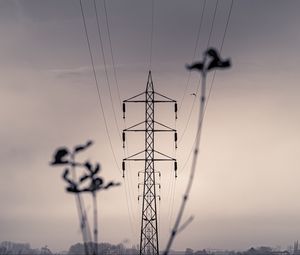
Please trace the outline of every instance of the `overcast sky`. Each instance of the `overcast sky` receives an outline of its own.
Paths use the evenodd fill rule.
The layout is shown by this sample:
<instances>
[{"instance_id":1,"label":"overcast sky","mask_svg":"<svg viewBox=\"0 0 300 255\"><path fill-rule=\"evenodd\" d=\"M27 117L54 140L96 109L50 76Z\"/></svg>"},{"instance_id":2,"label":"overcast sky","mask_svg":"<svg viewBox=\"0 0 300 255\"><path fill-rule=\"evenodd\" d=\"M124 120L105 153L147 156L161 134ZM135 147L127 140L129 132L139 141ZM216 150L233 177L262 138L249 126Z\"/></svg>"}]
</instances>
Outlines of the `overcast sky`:
<instances>
[{"instance_id":1,"label":"overcast sky","mask_svg":"<svg viewBox=\"0 0 300 255\"><path fill-rule=\"evenodd\" d=\"M138 203L137 172L143 168L142 164L132 164L127 170L124 183L112 156L97 95L78 1L1 0L0 5L0 124L0 170L0 241L8 240L31 243L34 248L47 244L53 251L66 250L72 244L81 240L74 197L64 192L65 184L61 179L62 169L50 168L48 164L56 148L61 145L72 146L93 138L95 145L82 156L102 163L102 175L107 180L122 181L122 186L101 193L99 197L100 240L115 243L137 244L139 240L140 220L140 207ZM263 245L287 247L300 237L300 205L299 201L300 159L299 139L300 121L299 51L300 39L300 1L235 0L222 52L224 58L231 57L233 65L230 70L217 72L205 118L199 163L191 197L184 217L195 216L193 223L177 237L173 249L193 248L240 249ZM165 0L155 1L152 66L155 90L181 103L188 76L184 66L192 61L203 3L199 0ZM107 6L111 38L121 99L126 99L145 90L149 61L151 22L151 1L129 0L107 0ZM162 172L159 211L160 249L164 248L176 212L180 203L189 172L190 160L182 170L192 146L199 103L197 99L191 120L176 152L179 168L178 178L175 183L171 165L164 163L156 167ZM84 0L83 4L106 118L119 168L124 156L118 128L115 123L104 70L92 1ZM98 4L108 72L116 116L119 128L124 128L112 65L102 0ZM200 75L193 72L176 124L180 140L194 99L190 94L196 92ZM221 0L218 6L210 46L220 48L231 0ZM200 59L206 47L216 0L209 0L206 5L196 58ZM172 105L158 108L156 114L158 121L175 126ZM132 134L127 137L129 155L143 149L143 136ZM132 125L144 119L142 105L140 109L128 106L126 125ZM158 150L174 156L171 134L157 140ZM87 211L91 214L91 203L86 196Z\"/></svg>"}]
</instances>

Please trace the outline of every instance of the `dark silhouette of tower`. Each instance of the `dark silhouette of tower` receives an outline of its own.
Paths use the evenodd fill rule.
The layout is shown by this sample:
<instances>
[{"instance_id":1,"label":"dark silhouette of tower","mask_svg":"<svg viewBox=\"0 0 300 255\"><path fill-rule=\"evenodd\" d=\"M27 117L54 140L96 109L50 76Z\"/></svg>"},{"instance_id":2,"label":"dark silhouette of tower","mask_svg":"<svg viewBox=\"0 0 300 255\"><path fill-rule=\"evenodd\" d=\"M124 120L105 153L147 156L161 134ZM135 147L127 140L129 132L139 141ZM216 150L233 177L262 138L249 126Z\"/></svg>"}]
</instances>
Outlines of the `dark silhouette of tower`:
<instances>
[{"instance_id":1,"label":"dark silhouette of tower","mask_svg":"<svg viewBox=\"0 0 300 255\"><path fill-rule=\"evenodd\" d=\"M177 172L177 163L175 159L155 150L155 132L174 132L175 149L177 146L177 134L176 130L156 121L155 118L155 103L174 103L175 118L177 118L177 105L176 101L154 91L151 71L149 71L146 91L128 99L123 101L123 118L125 118L125 103L145 103L145 120L137 124L123 130L123 147L125 147L125 132L145 132L145 150L139 152L124 159L122 164L123 174L123 178L125 175L125 161L145 161L143 188L142 201L141 229L140 238L140 255L159 255L159 244L157 220L158 219L157 212L157 195L156 188L157 184L155 179L156 174L161 172L155 170L155 161L173 161L174 163L175 177L177 177L176 170Z\"/></svg>"}]
</instances>

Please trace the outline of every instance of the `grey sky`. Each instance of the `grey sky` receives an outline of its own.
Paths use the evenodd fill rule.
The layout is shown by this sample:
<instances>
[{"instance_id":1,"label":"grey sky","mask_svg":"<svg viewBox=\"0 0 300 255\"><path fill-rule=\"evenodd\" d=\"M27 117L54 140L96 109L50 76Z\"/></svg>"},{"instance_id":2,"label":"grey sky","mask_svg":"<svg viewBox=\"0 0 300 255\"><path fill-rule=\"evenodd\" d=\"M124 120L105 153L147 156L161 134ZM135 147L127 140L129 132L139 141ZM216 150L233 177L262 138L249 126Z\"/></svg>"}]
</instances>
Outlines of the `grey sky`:
<instances>
[{"instance_id":1,"label":"grey sky","mask_svg":"<svg viewBox=\"0 0 300 255\"><path fill-rule=\"evenodd\" d=\"M251 246L266 245L285 247L300 237L299 172L300 89L297 83L299 79L300 1L257 1L235 0L222 54L232 58L233 68L229 71L218 71L205 117L200 162L186 216L195 215L195 221L177 238L174 248L214 248L245 249ZM81 19L79 1L20 1L2 0L0 4L0 78L0 140L2 145L0 149L0 200L1 204L0 221L0 240L11 240L29 242L37 248L47 243L52 250L68 249L69 245L81 240L75 207L74 197L65 193L60 169L52 169L48 165L54 149L61 145L72 146L92 138L96 144L85 156L102 163L103 175L106 179L122 180L113 160L100 111ZM192 60L203 1L198 0L192 1L155 1L152 69L155 89L168 96L180 101L189 75L183 66ZM119 1L109 0L107 3L114 54L122 100L134 95L145 89L149 61L151 16L151 2L134 0ZM143 165L132 165L122 186L102 193L99 200L100 208L100 240L116 243L129 238L131 244L137 244L140 221L137 184L137 172ZM195 130L197 103L190 124L176 154L179 164L179 176L176 182L174 209L170 204L174 183L172 167L166 164L158 166L163 173L161 183L160 228L161 248L164 248L170 227L170 211L177 211L186 182L189 169L181 170L191 148ZM112 111L100 51L95 18L91 1L85 0L84 5L102 98L114 149L120 166L123 153ZM220 47L230 3L226 0L221 0L219 4L210 46ZM122 119L111 66L107 33L104 21L103 2L99 0L100 18L113 95L114 106L117 110L118 125L122 128ZM199 75L193 72L177 125L179 136L183 131L192 102L190 94L196 91ZM197 55L199 59L206 46L215 2L211 0L207 2ZM172 107L160 108L156 116L169 125L174 125ZM143 119L143 112L133 107L127 110L127 126ZM133 153L143 146L142 136L128 136L129 153ZM159 148L172 155L172 136L167 137L171 143L157 144ZM127 211L125 186L129 201L130 218Z\"/></svg>"}]
</instances>

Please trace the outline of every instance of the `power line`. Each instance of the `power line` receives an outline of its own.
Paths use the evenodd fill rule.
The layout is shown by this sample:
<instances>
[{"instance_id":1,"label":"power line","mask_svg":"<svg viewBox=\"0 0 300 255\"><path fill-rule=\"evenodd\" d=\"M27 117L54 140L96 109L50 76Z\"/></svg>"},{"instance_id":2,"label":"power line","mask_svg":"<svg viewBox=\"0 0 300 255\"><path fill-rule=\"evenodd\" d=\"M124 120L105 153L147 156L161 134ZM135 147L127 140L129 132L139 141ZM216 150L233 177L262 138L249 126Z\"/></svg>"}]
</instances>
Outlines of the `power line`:
<instances>
[{"instance_id":1,"label":"power line","mask_svg":"<svg viewBox=\"0 0 300 255\"><path fill-rule=\"evenodd\" d=\"M200 21L196 38L196 41L194 50L192 59L192 63L195 60L196 54L198 47L200 36L201 31L202 27L204 12L206 4L206 0L204 0L202 8L201 16ZM189 72L186 84L184 91L183 96L181 100L179 105L178 110L180 112L184 99L186 95L186 93L190 83L191 72Z\"/></svg>"},{"instance_id":2,"label":"power line","mask_svg":"<svg viewBox=\"0 0 300 255\"><path fill-rule=\"evenodd\" d=\"M188 116L188 119L182 133L181 138L180 138L178 143L180 144L183 139L183 138L185 134L191 119L192 113L195 105L196 99L196 97L194 97L192 104L192 106ZM219 0L217 0L216 3L214 10L212 21L212 22L208 39L207 45L207 49L210 43L211 38L214 26L216 14L218 6ZM200 86L200 82L199 82L197 87L196 94L197 95L199 91Z\"/></svg>"},{"instance_id":3,"label":"power line","mask_svg":"<svg viewBox=\"0 0 300 255\"><path fill-rule=\"evenodd\" d=\"M104 118L105 117L101 100L97 77L95 71L93 58L91 53L90 46L89 38L87 33L86 24L85 20L84 13L82 13L83 15L86 33L88 42L91 59L92 63L95 80L97 85L97 89L100 103ZM104 50L102 42L102 39L100 31L99 17L98 14L96 14L97 22L99 37L101 45L101 49L104 62L106 76L108 84L109 84L108 74L105 59ZM126 198L127 208L129 215L131 227L133 230L134 228L132 224L131 217L134 218L133 214L130 213L130 211L129 207L131 207L131 211L132 209L132 203L130 193L130 185L128 185L129 187L128 193L129 195L129 203L131 206L128 206L127 188L125 182L125 194ZM118 166L115 154L113 150L111 141L106 122L106 119L105 119L105 123L106 129L110 144L112 152L113 152L115 162L117 166ZM116 120L115 112L114 110L115 122ZM118 167L119 172L121 172L120 168ZM97 7L95 10L97 11ZM96 7L96 5L93 6ZM95 5L95 0L94 3ZM81 6L82 8L82 3ZM119 130L118 126L117 127Z\"/></svg>"},{"instance_id":4,"label":"power line","mask_svg":"<svg viewBox=\"0 0 300 255\"><path fill-rule=\"evenodd\" d=\"M132 217L131 216L132 212L130 211L130 207L128 199L127 189L126 184L126 180L124 178L124 183L125 185L123 185L124 187L125 192L126 200L127 209L129 217L129 221L131 228L131 229L133 236L135 235L134 230L134 223L132 223L136 220ZM130 197L130 194L129 195ZM131 209L132 211L132 208Z\"/></svg>"},{"instance_id":5,"label":"power line","mask_svg":"<svg viewBox=\"0 0 300 255\"><path fill-rule=\"evenodd\" d=\"M120 95L120 90L118 81L117 77L117 73L116 70L114 57L112 45L111 35L109 26L109 22L107 9L106 4L106 0L103 0L104 6L105 16L106 22L106 26L108 34L109 43L111 56L114 77L117 89L117 92L120 105L120 109L121 109L121 105L122 101Z\"/></svg>"},{"instance_id":6,"label":"power line","mask_svg":"<svg viewBox=\"0 0 300 255\"><path fill-rule=\"evenodd\" d=\"M199 150L199 145L200 145L202 129L203 125L202 124L204 109L206 91L205 90L206 87L205 84L206 75L203 70L202 75L202 84L201 97L201 101L198 120L197 130L196 139L195 137L196 144L195 144L193 160L191 170L186 189L184 193L183 199L180 206L176 219L169 238L167 244L164 254L164 255L168 255L171 247L176 235L177 234L180 227L179 225L181 221L188 199L193 182L196 168ZM205 61L202 62L205 63Z\"/></svg>"},{"instance_id":7,"label":"power line","mask_svg":"<svg viewBox=\"0 0 300 255\"><path fill-rule=\"evenodd\" d=\"M231 0L230 8L229 11L226 24L223 36L222 41L220 48L220 53L222 53L222 51L225 39L227 32L230 19L232 11L234 0ZM208 101L210 97L214 82L216 73L216 71L214 71L210 87L207 99L207 104L208 102ZM206 104L205 111L207 106Z\"/></svg>"},{"instance_id":8,"label":"power line","mask_svg":"<svg viewBox=\"0 0 300 255\"><path fill-rule=\"evenodd\" d=\"M120 130L116 117L116 113L114 107L109 79L105 57L103 42L101 34L101 29L99 19L98 11L96 3L96 1L95 0L93 1L94 5L94 8L96 16L97 26L99 39L100 41L101 51L103 59L107 84L109 89L110 99L112 106L114 117L115 123L117 127L118 130ZM111 57L112 61L114 78L116 83L118 96L120 107L121 109L121 100L120 93L117 76L115 65L114 56L112 47L112 43L110 33L109 23L108 18L108 14L105 0L103 0L104 9L105 13L106 25L108 35L110 50ZM129 216L129 220L131 225L132 231L134 231L133 222L135 222L134 218L132 201L131 197L132 197L130 190L131 186L128 182L128 190L129 200L128 202L126 180L124 180L125 194L126 198L127 208ZM121 136L119 131L118 134L121 140ZM124 154L126 157L126 153L124 149ZM124 125L126 126L125 122Z\"/></svg>"},{"instance_id":9,"label":"power line","mask_svg":"<svg viewBox=\"0 0 300 255\"><path fill-rule=\"evenodd\" d=\"M86 39L87 44L90 58L92 67L93 73L94 78L98 96L100 107L104 122L105 126L106 133L109 141L111 152L112 152L115 163L119 172L121 173L121 170L117 162L116 156L114 151L113 148L111 139L106 119L102 102L100 92L98 81L95 68L94 61L94 60L91 49L90 40L88 34L87 28L86 21L82 4L82 0L79 0L81 12L84 28Z\"/></svg>"},{"instance_id":10,"label":"power line","mask_svg":"<svg viewBox=\"0 0 300 255\"><path fill-rule=\"evenodd\" d=\"M171 222L173 215L174 203L176 184L176 179L175 182L171 181L169 190L170 198L170 203L168 209L169 226L171 226ZM203 3L200 21L197 33L195 46L193 54L193 61L194 61L198 47L200 37L202 26L204 13L206 4L206 0ZM184 92L184 94L181 101L179 109L180 111L189 83L191 74L190 72L188 78ZM217 6L218 2L217 1L216 6L214 13L212 25L209 37L209 41L212 34L212 31L216 13Z\"/></svg>"},{"instance_id":11,"label":"power line","mask_svg":"<svg viewBox=\"0 0 300 255\"><path fill-rule=\"evenodd\" d=\"M107 68L105 56L103 42L101 34L101 30L100 25L98 12L97 7L96 0L93 0L93 5L96 16L96 20L97 26L98 35L100 43L101 53L102 55L105 72L106 80L109 92L110 102L111 102L114 118L115 123L118 131L119 130L120 130L116 117L116 114L113 101L112 95L111 88L109 80ZM119 131L118 134L121 141L121 135Z\"/></svg>"},{"instance_id":12,"label":"power line","mask_svg":"<svg viewBox=\"0 0 300 255\"><path fill-rule=\"evenodd\" d=\"M106 25L107 32L109 44L111 59L112 62L114 79L116 84L117 90L118 99L120 108L121 109L122 100L121 100L119 84L117 76L117 73L115 63L113 50L111 37L111 33L110 31L108 13L107 9L106 0L103 0L103 4L104 8ZM132 199L133 193L131 185L132 181L130 177L127 181L124 178L125 187L125 191L127 207L128 212L131 226L131 227L134 233L135 229L133 222L136 222L135 218L133 202ZM128 151L127 152L128 144L126 140L126 149L124 149L124 157L127 157ZM124 119L123 127L124 125L124 129L126 129L126 122ZM128 168L131 168L130 164Z\"/></svg>"},{"instance_id":13,"label":"power line","mask_svg":"<svg viewBox=\"0 0 300 255\"><path fill-rule=\"evenodd\" d=\"M226 24L225 29L223 36L221 45L220 49L220 53L222 51L224 43L228 28L231 15L233 6L234 0L231 0L230 8L229 11Z\"/></svg>"},{"instance_id":14,"label":"power line","mask_svg":"<svg viewBox=\"0 0 300 255\"><path fill-rule=\"evenodd\" d=\"M133 204L134 203L132 198L134 197L133 184L132 177L130 174L129 177L130 178L124 178L125 181L127 179L128 189L129 200L129 204L131 208L131 213L130 217L132 217L133 221L134 222L136 223L137 221L135 216L135 212ZM137 229L135 226L134 228L136 232L136 235L138 235ZM131 171L131 167L129 163L129 168ZM125 155L127 155L126 153ZM134 225L136 225L135 223Z\"/></svg>"},{"instance_id":15,"label":"power line","mask_svg":"<svg viewBox=\"0 0 300 255\"><path fill-rule=\"evenodd\" d=\"M217 65L213 66L211 65L215 60L219 61L218 53L217 50L212 49L205 52L205 55L203 57L203 62L201 69L197 68L201 73L202 83L201 90L200 105L195 143L192 164L187 185L185 190L179 210L173 227L169 238L167 244L166 249L164 253L166 255L168 254L176 236L183 229L190 223L193 217L191 217L184 223L180 226L184 211L185 210L190 193L193 184L196 171L197 163L199 156L201 138L203 123L205 106L206 94L206 81L207 73L213 68L215 69L219 67L227 68L231 66L230 65L230 61L224 62L225 63L229 62L229 64L223 65L225 66ZM213 57L210 52L214 52L217 57L211 61L209 65L206 64L207 55L210 55L210 57Z\"/></svg>"},{"instance_id":16,"label":"power line","mask_svg":"<svg viewBox=\"0 0 300 255\"><path fill-rule=\"evenodd\" d=\"M113 154L114 160L118 170L119 170L120 173L121 171L117 162L116 156L113 149L111 139L108 130L107 122L105 116L103 107L101 99L98 81L94 65L94 60L92 55L89 37L88 35L86 23L83 9L81 0L80 0L81 12L82 14L85 31L89 51L92 65L93 67L93 72L97 89L97 91L101 108L102 114L104 118L105 125L106 131L109 141L111 150ZM133 217L130 212L130 207L132 211L132 206L128 205L128 200L126 183L124 180L125 186L124 184L125 190L125 194L126 198L127 208L129 216L129 222L131 226L132 232L134 235L134 229L132 219L134 221ZM100 38L101 45L101 49L104 62L106 77L109 83L107 70L102 42L101 34L99 34ZM129 200L130 205L131 205L131 200L130 191L128 192L129 196ZM99 19L98 17L97 22ZM100 31L99 29L98 32Z\"/></svg>"},{"instance_id":17,"label":"power line","mask_svg":"<svg viewBox=\"0 0 300 255\"><path fill-rule=\"evenodd\" d=\"M128 189L129 201L129 205L131 209L131 214L129 214L129 217L133 219L133 222L136 222L136 218L135 216L133 203L132 198L134 195L134 193L132 189L132 182L133 182L131 178L132 177L130 174L129 178L124 178L124 180L125 184L127 179L128 180L127 185L128 183ZM129 153L125 151L125 148L124 151L124 155L126 158L128 154ZM137 229L133 226L136 224L133 224L132 227L135 231ZM129 162L129 168L131 171L131 167ZM125 185L125 190L127 193L127 188ZM128 146L127 140L126 142L126 146Z\"/></svg>"},{"instance_id":18,"label":"power line","mask_svg":"<svg viewBox=\"0 0 300 255\"><path fill-rule=\"evenodd\" d=\"M214 26L215 19L217 11L219 0L217 0L216 3L214 11L212 24L208 40L207 44L207 48L209 46L213 30Z\"/></svg>"},{"instance_id":19,"label":"power line","mask_svg":"<svg viewBox=\"0 0 300 255\"><path fill-rule=\"evenodd\" d=\"M231 2L228 14L225 28L220 48L220 53L221 55L222 51L228 28L231 15L233 7L234 0L231 0ZM216 71L214 71L208 94L206 104L205 103L204 113L203 117L205 117L206 111L208 105L212 90L216 74ZM180 172L183 172L184 168L185 169L190 158L192 153L192 151L195 145L195 141L194 141L191 149L189 153L188 157L183 165ZM199 86L198 87L199 89Z\"/></svg>"},{"instance_id":20,"label":"power line","mask_svg":"<svg viewBox=\"0 0 300 255\"><path fill-rule=\"evenodd\" d=\"M189 153L187 159L186 158L185 162L182 167L180 171L178 172L181 173L187 168L186 167L189 161L192 154L193 149L195 145L195 141L194 141Z\"/></svg>"}]
</instances>

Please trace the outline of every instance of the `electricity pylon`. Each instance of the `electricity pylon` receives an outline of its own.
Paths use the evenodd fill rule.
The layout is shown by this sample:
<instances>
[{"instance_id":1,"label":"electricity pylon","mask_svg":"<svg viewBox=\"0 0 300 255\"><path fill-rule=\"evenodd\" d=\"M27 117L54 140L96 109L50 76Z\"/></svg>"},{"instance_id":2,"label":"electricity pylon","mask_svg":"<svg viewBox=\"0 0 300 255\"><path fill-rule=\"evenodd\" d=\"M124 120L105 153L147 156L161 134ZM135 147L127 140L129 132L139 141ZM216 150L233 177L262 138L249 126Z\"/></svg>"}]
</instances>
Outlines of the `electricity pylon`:
<instances>
[{"instance_id":1,"label":"electricity pylon","mask_svg":"<svg viewBox=\"0 0 300 255\"><path fill-rule=\"evenodd\" d=\"M155 170L155 166L154 162L159 161L173 161L174 163L175 177L177 177L177 163L176 159L171 157L156 150L155 149L155 132L174 132L175 149L177 146L177 134L176 130L156 121L155 118L155 103L174 103L175 118L177 118L177 105L176 101L154 91L151 71L149 71L146 91L123 101L123 118L125 118L125 103L145 103L145 120L137 124L123 130L123 147L125 147L125 132L145 132L145 150L141 151L123 159L122 165L123 173L123 177L125 177L125 161L145 161L145 168L143 172L144 176L142 202L141 228L140 237L140 255L159 255L159 245L157 219L157 199L156 188L157 184L155 178L156 174L160 174L160 172Z\"/></svg>"}]
</instances>

